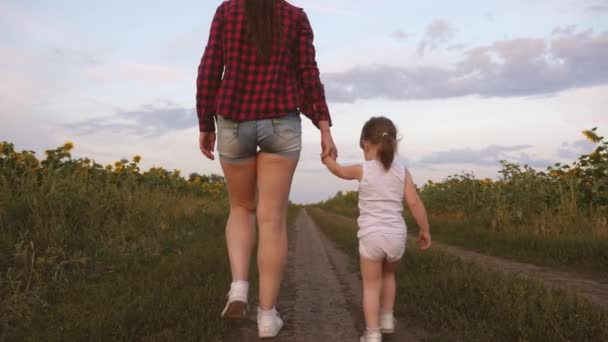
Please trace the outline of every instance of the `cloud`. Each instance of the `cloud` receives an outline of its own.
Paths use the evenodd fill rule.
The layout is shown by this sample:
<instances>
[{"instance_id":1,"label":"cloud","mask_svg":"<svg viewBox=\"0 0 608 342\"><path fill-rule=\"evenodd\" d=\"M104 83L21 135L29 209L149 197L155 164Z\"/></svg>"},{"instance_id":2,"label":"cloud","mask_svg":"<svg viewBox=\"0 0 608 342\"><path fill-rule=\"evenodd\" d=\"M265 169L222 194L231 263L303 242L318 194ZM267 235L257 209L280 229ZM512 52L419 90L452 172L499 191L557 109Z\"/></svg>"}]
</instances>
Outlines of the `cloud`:
<instances>
[{"instance_id":1,"label":"cloud","mask_svg":"<svg viewBox=\"0 0 608 342\"><path fill-rule=\"evenodd\" d=\"M571 25L567 26L559 26L555 28L552 32L552 35L570 35L575 34L577 30L577 26L575 25Z\"/></svg>"},{"instance_id":2,"label":"cloud","mask_svg":"<svg viewBox=\"0 0 608 342\"><path fill-rule=\"evenodd\" d=\"M593 1L589 1L589 6L588 4L587 10L588 12L597 13L608 13L608 0L591 0Z\"/></svg>"},{"instance_id":3,"label":"cloud","mask_svg":"<svg viewBox=\"0 0 608 342\"><path fill-rule=\"evenodd\" d=\"M49 54L51 59L58 61L76 64L93 66L94 65L98 65L100 62L97 54L87 51L83 49L78 49L71 47L56 45L49 47Z\"/></svg>"},{"instance_id":4,"label":"cloud","mask_svg":"<svg viewBox=\"0 0 608 342\"><path fill-rule=\"evenodd\" d=\"M579 140L571 143L567 142L563 142L559 149L558 148L557 154L560 158L569 159L576 159L583 155L591 152L597 145L587 140Z\"/></svg>"},{"instance_id":5,"label":"cloud","mask_svg":"<svg viewBox=\"0 0 608 342\"><path fill-rule=\"evenodd\" d=\"M460 51L464 50L467 46L466 44L459 43L461 44L453 44L448 46L447 49L447 50L452 51Z\"/></svg>"},{"instance_id":6,"label":"cloud","mask_svg":"<svg viewBox=\"0 0 608 342\"><path fill-rule=\"evenodd\" d=\"M407 39L410 35L400 30L397 30L391 33L391 37L397 40L401 41Z\"/></svg>"},{"instance_id":7,"label":"cloud","mask_svg":"<svg viewBox=\"0 0 608 342\"><path fill-rule=\"evenodd\" d=\"M436 152L420 159L420 164L456 164L460 165L464 164L482 166L494 166L498 165L500 160L506 160L512 162L517 162L523 164L527 164L534 167L545 167L553 163L547 160L537 159L534 156L522 151L532 148L532 145L519 145L511 146L491 145L485 148L477 149L467 148ZM518 151L520 154L513 154Z\"/></svg>"},{"instance_id":8,"label":"cloud","mask_svg":"<svg viewBox=\"0 0 608 342\"><path fill-rule=\"evenodd\" d=\"M293 1L294 4L299 7L304 7L308 11L313 11L321 13L340 16L347 17L352 17L356 15L356 13L351 7L353 6L345 6L347 2L343 4L326 2L322 1L313 2L309 1L297 0L299 1Z\"/></svg>"},{"instance_id":9,"label":"cloud","mask_svg":"<svg viewBox=\"0 0 608 342\"><path fill-rule=\"evenodd\" d=\"M443 45L448 42L455 36L456 30L449 24L444 20L440 19L436 19L427 27L425 35L423 39L418 43L417 49L418 55L423 56L428 51L434 51Z\"/></svg>"},{"instance_id":10,"label":"cloud","mask_svg":"<svg viewBox=\"0 0 608 342\"><path fill-rule=\"evenodd\" d=\"M394 100L429 99L458 97L472 95L488 97L509 97L553 94L564 90L608 84L608 30L597 34L591 31L577 32L559 30L548 40L538 38L503 40L497 41L492 44L463 50L460 61L447 66L418 66L412 67L388 65L376 65L357 67L343 72L325 73L323 77L329 100L341 103L352 103L358 100L381 98Z\"/></svg>"},{"instance_id":11,"label":"cloud","mask_svg":"<svg viewBox=\"0 0 608 342\"><path fill-rule=\"evenodd\" d=\"M169 101L165 101L157 104L146 105L137 110L127 111L120 111L112 116L92 119L67 125L69 128L74 129L84 135L102 132L122 133L132 135L155 137L162 136L171 131L191 128L196 126L197 122L195 110L181 107Z\"/></svg>"},{"instance_id":12,"label":"cloud","mask_svg":"<svg viewBox=\"0 0 608 342\"><path fill-rule=\"evenodd\" d=\"M96 81L109 82L134 81L139 81L148 83L153 82L158 82L162 83L184 79L187 74L178 69L161 65L127 62L99 65L95 65L86 69L85 74Z\"/></svg>"}]
</instances>

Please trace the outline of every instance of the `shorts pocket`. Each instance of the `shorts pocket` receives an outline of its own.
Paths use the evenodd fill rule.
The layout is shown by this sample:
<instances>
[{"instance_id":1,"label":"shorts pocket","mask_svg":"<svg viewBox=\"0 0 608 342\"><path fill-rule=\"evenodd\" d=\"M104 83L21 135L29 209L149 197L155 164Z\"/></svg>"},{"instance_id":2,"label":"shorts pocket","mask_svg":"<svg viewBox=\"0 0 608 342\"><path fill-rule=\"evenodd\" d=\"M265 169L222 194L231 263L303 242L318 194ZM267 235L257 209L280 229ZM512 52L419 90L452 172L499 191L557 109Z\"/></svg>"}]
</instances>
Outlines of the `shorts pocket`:
<instances>
[{"instance_id":1,"label":"shorts pocket","mask_svg":"<svg viewBox=\"0 0 608 342\"><path fill-rule=\"evenodd\" d=\"M301 128L301 119L299 114L290 114L282 118L272 119L273 128L276 135L284 139L290 140L298 137L302 135Z\"/></svg>"},{"instance_id":2,"label":"shorts pocket","mask_svg":"<svg viewBox=\"0 0 608 342\"><path fill-rule=\"evenodd\" d=\"M219 116L217 117L218 129L218 140L227 143L231 142L237 139L239 135L239 123L232 120L228 119Z\"/></svg>"}]
</instances>

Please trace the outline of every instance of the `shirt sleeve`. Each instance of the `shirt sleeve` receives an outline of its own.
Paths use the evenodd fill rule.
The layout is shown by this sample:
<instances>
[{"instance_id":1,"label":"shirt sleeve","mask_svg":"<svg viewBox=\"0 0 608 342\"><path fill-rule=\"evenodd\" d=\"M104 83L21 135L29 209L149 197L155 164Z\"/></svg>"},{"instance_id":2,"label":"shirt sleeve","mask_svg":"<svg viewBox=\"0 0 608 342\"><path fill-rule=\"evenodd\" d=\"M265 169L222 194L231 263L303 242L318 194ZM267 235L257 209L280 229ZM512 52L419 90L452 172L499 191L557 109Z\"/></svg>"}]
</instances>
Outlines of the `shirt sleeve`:
<instances>
[{"instance_id":1,"label":"shirt sleeve","mask_svg":"<svg viewBox=\"0 0 608 342\"><path fill-rule=\"evenodd\" d=\"M223 12L223 4L217 10L212 22L208 43L203 54L198 70L196 99L199 128L200 132L215 132L216 99L217 93L221 83L222 74L224 69L224 64L222 40Z\"/></svg>"},{"instance_id":2,"label":"shirt sleeve","mask_svg":"<svg viewBox=\"0 0 608 342\"><path fill-rule=\"evenodd\" d=\"M299 23L296 59L297 70L301 86L301 106L300 110L318 127L319 121L328 121L331 126L331 119L328 107L326 102L324 88L320 78L320 74L316 60L316 54L313 42L314 36L309 20L305 12L301 11L301 19Z\"/></svg>"}]
</instances>

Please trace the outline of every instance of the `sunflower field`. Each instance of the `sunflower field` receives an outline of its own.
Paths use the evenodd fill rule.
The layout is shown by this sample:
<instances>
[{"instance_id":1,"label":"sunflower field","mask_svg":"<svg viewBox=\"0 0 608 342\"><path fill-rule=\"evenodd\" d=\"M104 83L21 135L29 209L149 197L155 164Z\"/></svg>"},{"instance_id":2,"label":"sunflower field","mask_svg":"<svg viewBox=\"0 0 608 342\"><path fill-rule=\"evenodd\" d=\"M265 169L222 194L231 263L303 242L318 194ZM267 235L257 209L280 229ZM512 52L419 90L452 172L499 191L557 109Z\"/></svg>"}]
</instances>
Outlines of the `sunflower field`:
<instances>
[{"instance_id":1,"label":"sunflower field","mask_svg":"<svg viewBox=\"0 0 608 342\"><path fill-rule=\"evenodd\" d=\"M202 291L205 286L215 283L222 285L228 281L223 240L223 226L227 213L225 184L222 177L193 174L184 179L179 170L170 171L157 167L144 172L140 168L141 156L120 160L111 165L102 165L89 158L75 158L71 155L75 144L69 142L58 148L46 151L44 159L38 159L33 151L17 151L12 144L3 141L0 145L0 340L92 340L120 339L129 340L149 336L179 338L181 331L189 331L189 336L213 336L214 332L205 330L198 320L208 319L203 312L189 319L175 314L175 322L157 317L174 305L194 302L192 296L199 299L199 310L218 310L219 301L206 303L201 294L208 293L211 298L224 296L213 292L215 287ZM149 310L143 318L131 324L129 320L137 310L154 305L167 305L163 310ZM178 286L184 291L163 298L149 295L151 291L170 291ZM186 329L183 325L199 327ZM183 290L189 286L197 290Z\"/></svg>"}]
</instances>

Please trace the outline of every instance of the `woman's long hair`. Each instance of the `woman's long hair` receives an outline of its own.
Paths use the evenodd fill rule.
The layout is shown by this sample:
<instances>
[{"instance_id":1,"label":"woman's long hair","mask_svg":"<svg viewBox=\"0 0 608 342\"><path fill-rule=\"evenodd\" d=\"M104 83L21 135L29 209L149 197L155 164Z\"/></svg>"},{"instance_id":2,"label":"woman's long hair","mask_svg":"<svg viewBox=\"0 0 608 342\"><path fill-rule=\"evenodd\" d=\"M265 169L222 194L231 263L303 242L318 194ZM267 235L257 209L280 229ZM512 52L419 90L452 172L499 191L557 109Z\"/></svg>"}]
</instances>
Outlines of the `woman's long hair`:
<instances>
[{"instance_id":1,"label":"woman's long hair","mask_svg":"<svg viewBox=\"0 0 608 342\"><path fill-rule=\"evenodd\" d=\"M253 45L257 48L258 56L262 62L266 64L270 62L273 48L273 44L279 33L278 26L278 21L275 14L276 3L280 0L245 0L245 10L247 18L247 35Z\"/></svg>"}]
</instances>

